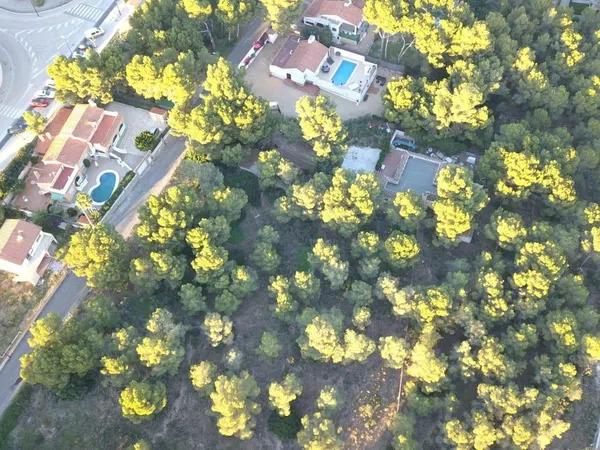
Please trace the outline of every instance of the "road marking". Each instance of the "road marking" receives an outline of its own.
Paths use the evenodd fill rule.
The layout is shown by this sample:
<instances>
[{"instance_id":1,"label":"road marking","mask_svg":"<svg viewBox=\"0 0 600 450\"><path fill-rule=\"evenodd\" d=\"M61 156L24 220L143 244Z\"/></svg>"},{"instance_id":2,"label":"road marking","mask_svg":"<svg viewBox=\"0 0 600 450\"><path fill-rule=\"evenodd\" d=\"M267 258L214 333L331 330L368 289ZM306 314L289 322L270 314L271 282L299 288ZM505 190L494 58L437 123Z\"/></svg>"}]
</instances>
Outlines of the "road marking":
<instances>
[{"instance_id":1,"label":"road marking","mask_svg":"<svg viewBox=\"0 0 600 450\"><path fill-rule=\"evenodd\" d=\"M16 118L20 116L22 112L20 109L13 106L4 104L5 105L0 105L0 116L11 118Z\"/></svg>"},{"instance_id":2,"label":"road marking","mask_svg":"<svg viewBox=\"0 0 600 450\"><path fill-rule=\"evenodd\" d=\"M102 15L102 10L100 9L85 3L79 3L68 10L64 13L72 16L81 18L81 19L95 23Z\"/></svg>"}]
</instances>

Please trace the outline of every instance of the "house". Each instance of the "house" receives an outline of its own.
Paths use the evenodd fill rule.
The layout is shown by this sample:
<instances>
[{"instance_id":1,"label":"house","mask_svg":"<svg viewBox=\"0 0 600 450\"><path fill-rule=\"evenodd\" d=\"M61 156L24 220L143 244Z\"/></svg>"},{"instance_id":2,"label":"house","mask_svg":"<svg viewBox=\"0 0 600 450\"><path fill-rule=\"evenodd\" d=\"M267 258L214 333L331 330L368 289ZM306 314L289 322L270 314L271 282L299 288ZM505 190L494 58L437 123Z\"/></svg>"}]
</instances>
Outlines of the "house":
<instances>
[{"instance_id":1,"label":"house","mask_svg":"<svg viewBox=\"0 0 600 450\"><path fill-rule=\"evenodd\" d=\"M52 260L51 253L51 246L57 242L52 235L42 231L41 227L21 219L7 219L0 228L0 270L15 274L14 280L18 282L26 282L36 285Z\"/></svg>"},{"instance_id":2,"label":"house","mask_svg":"<svg viewBox=\"0 0 600 450\"><path fill-rule=\"evenodd\" d=\"M269 67L271 75L284 80L288 80L302 86L313 85L324 91L358 103L364 101L366 94L376 75L378 65L367 62L364 56L335 47L327 47L316 40L312 35L306 40L291 35L285 42Z\"/></svg>"},{"instance_id":3,"label":"house","mask_svg":"<svg viewBox=\"0 0 600 450\"><path fill-rule=\"evenodd\" d=\"M48 124L36 147L35 152L41 156L41 161L33 166L26 180L26 184L33 184L41 196L47 196L50 200L68 203L72 203L78 190L87 183L86 172L91 160L98 158L119 157L111 152L126 153L114 146L124 131L125 126L119 113L105 110L94 105L78 104L71 108L64 107L59 110Z\"/></svg>"},{"instance_id":4,"label":"house","mask_svg":"<svg viewBox=\"0 0 600 450\"><path fill-rule=\"evenodd\" d=\"M390 194L394 194L397 192L410 190L418 194L425 196L436 193L436 178L440 168L444 166L447 162L403 149L396 149L392 147L390 151L385 157L380 169L379 174L384 186L385 191Z\"/></svg>"},{"instance_id":5,"label":"house","mask_svg":"<svg viewBox=\"0 0 600 450\"><path fill-rule=\"evenodd\" d=\"M367 33L368 25L363 19L363 7L362 2L353 2L349 0L314 0L306 10L303 16L303 23L310 26L323 27L327 27L331 32L334 39L338 42L342 41L350 43L357 44Z\"/></svg>"}]
</instances>

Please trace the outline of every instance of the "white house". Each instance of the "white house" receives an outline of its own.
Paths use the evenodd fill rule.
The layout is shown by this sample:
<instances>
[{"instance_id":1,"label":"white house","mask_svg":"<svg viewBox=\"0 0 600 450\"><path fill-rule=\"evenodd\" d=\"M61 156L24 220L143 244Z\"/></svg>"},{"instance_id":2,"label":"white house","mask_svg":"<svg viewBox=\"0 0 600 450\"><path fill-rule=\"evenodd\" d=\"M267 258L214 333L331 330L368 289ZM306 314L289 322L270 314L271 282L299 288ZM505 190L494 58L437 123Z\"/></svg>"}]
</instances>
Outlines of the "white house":
<instances>
[{"instance_id":1,"label":"white house","mask_svg":"<svg viewBox=\"0 0 600 450\"><path fill-rule=\"evenodd\" d=\"M41 227L26 221L18 219L7 219L0 228L0 270L15 274L14 280L18 282L26 282L36 285L51 261L50 248L52 244L56 242L52 235L42 231Z\"/></svg>"},{"instance_id":2,"label":"white house","mask_svg":"<svg viewBox=\"0 0 600 450\"><path fill-rule=\"evenodd\" d=\"M310 26L323 27L329 28L333 36L338 42L342 40L348 42L356 44L366 35L367 31L368 25L363 19L362 1L360 0L353 2L349 0L314 0L306 10L303 16L303 23Z\"/></svg>"},{"instance_id":3,"label":"white house","mask_svg":"<svg viewBox=\"0 0 600 450\"><path fill-rule=\"evenodd\" d=\"M312 84L325 91L358 103L362 102L376 75L377 65L366 61L364 56L335 47L328 48L310 36L307 41L294 36L290 36L274 59L269 68L272 75L283 80L289 80L300 85Z\"/></svg>"}]
</instances>

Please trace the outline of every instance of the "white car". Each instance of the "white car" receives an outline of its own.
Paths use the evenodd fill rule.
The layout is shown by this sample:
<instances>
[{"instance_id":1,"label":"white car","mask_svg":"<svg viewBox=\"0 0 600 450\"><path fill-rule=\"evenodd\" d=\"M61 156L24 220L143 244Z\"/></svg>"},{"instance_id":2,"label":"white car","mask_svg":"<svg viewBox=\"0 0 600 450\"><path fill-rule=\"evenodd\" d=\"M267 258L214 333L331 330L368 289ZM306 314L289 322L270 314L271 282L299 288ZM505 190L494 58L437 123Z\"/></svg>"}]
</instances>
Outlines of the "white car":
<instances>
[{"instance_id":1,"label":"white car","mask_svg":"<svg viewBox=\"0 0 600 450\"><path fill-rule=\"evenodd\" d=\"M50 88L51 87L44 87L44 88L38 91L34 94L34 98L44 98L53 99L55 96L55 90Z\"/></svg>"},{"instance_id":2,"label":"white car","mask_svg":"<svg viewBox=\"0 0 600 450\"><path fill-rule=\"evenodd\" d=\"M84 35L87 39L92 40L93 40L102 35L105 33L103 29L99 27L95 27L85 31Z\"/></svg>"}]
</instances>

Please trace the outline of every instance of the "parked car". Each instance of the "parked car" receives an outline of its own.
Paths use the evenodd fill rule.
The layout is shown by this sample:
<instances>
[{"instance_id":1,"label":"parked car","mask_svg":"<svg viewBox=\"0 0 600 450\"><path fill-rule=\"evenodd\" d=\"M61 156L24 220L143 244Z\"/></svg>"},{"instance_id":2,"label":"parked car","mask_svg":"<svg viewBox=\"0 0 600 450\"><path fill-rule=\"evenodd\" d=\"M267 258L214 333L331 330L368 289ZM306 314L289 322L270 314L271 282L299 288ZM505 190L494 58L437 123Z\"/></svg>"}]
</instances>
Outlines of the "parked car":
<instances>
[{"instance_id":1,"label":"parked car","mask_svg":"<svg viewBox=\"0 0 600 450\"><path fill-rule=\"evenodd\" d=\"M55 90L48 86L47 86L42 89L36 92L34 96L34 98L42 98L53 99L55 96Z\"/></svg>"},{"instance_id":2,"label":"parked car","mask_svg":"<svg viewBox=\"0 0 600 450\"><path fill-rule=\"evenodd\" d=\"M74 50L73 55L73 57L79 57L83 58L88 56L87 51L87 50L91 48L91 47L85 44L81 44Z\"/></svg>"},{"instance_id":3,"label":"parked car","mask_svg":"<svg viewBox=\"0 0 600 450\"><path fill-rule=\"evenodd\" d=\"M12 123L7 130L7 131L9 135L13 135L18 134L24 131L27 127L27 125L23 117L21 116Z\"/></svg>"},{"instance_id":4,"label":"parked car","mask_svg":"<svg viewBox=\"0 0 600 450\"><path fill-rule=\"evenodd\" d=\"M99 27L95 27L89 29L84 32L84 36L88 39L93 40L97 38L105 33L103 29Z\"/></svg>"},{"instance_id":5,"label":"parked car","mask_svg":"<svg viewBox=\"0 0 600 450\"><path fill-rule=\"evenodd\" d=\"M30 104L31 107L47 107L49 104L50 103L50 99L48 98L33 98Z\"/></svg>"}]
</instances>

